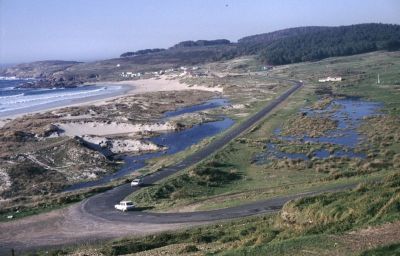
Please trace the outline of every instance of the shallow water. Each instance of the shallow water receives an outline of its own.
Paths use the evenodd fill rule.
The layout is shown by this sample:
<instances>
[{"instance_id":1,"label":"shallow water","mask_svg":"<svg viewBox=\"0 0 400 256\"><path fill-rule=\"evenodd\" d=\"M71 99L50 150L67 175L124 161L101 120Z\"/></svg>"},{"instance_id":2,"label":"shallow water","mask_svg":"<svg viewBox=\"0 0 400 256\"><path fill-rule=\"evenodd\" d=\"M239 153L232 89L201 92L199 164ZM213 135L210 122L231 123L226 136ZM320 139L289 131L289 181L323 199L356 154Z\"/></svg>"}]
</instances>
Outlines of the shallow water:
<instances>
[{"instance_id":1,"label":"shallow water","mask_svg":"<svg viewBox=\"0 0 400 256\"><path fill-rule=\"evenodd\" d=\"M98 86L94 85L90 86L85 86L73 88L56 88L48 89L44 88L40 89L34 88L15 88L20 84L31 80L0 80L0 117L4 117L12 115L28 113L67 105L76 102L80 100L99 99L103 97L109 97L120 94L123 90L123 86Z\"/></svg>"},{"instance_id":2,"label":"shallow water","mask_svg":"<svg viewBox=\"0 0 400 256\"><path fill-rule=\"evenodd\" d=\"M191 113L204 110L211 109L219 107L228 105L228 100L223 98L217 98L206 101L205 103L204 103L196 105L180 108L174 111L169 111L164 113L164 116L166 119L180 115L188 113Z\"/></svg>"},{"instance_id":3,"label":"shallow water","mask_svg":"<svg viewBox=\"0 0 400 256\"><path fill-rule=\"evenodd\" d=\"M232 119L225 117L220 120L201 124L192 127L188 129L166 133L153 137L148 140L154 143L168 148L163 151L130 156L123 156L124 164L117 172L97 180L79 183L70 186L64 191L70 191L104 184L109 182L114 179L122 177L136 171L141 168L146 166L146 161L150 159L166 155L171 155L182 151L198 143L205 138L213 136L231 127L235 123ZM199 111L227 105L228 101L224 99L213 99L201 104L179 109L175 111L168 112L164 115L170 117L185 113L191 113Z\"/></svg>"},{"instance_id":4,"label":"shallow water","mask_svg":"<svg viewBox=\"0 0 400 256\"><path fill-rule=\"evenodd\" d=\"M325 136L315 137L310 137L305 135L301 136L283 136L279 128L274 131L274 135L280 140L284 142L308 142L320 144L327 146L334 145L342 147L343 149L330 152L324 148L313 152L313 155L310 157L303 153L289 153L278 150L277 145L270 143L267 144L266 151L260 154L256 155L255 160L256 163L262 164L271 159L298 159L307 160L311 157L323 158L334 157L365 158L365 154L354 151L363 138L357 130L360 126L363 118L369 116L376 114L381 106L380 103L366 101L355 98L347 98L345 99L335 99L325 110L318 110L302 109L301 112L305 113L309 116L318 116L329 117L333 120L337 121L337 128L328 132Z\"/></svg>"}]
</instances>

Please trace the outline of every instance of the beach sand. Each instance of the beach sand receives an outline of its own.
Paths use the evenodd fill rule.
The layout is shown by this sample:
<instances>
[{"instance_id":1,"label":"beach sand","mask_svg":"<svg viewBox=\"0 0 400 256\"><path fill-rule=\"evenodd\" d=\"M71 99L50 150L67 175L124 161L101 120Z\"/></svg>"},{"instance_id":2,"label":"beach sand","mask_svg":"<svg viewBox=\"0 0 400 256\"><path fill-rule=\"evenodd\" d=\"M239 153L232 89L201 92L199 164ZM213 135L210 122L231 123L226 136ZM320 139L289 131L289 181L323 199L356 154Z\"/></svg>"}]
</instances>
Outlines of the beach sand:
<instances>
[{"instance_id":1,"label":"beach sand","mask_svg":"<svg viewBox=\"0 0 400 256\"><path fill-rule=\"evenodd\" d=\"M164 123L144 124L137 124L114 122L84 122L80 121L78 122L58 123L56 124L59 128L63 130L63 135L70 136L70 137L86 135L87 134L100 136L121 134L125 134L129 133L132 134L144 132L158 132L163 131L174 130L177 128L168 122Z\"/></svg>"},{"instance_id":2,"label":"beach sand","mask_svg":"<svg viewBox=\"0 0 400 256\"><path fill-rule=\"evenodd\" d=\"M78 99L74 99L67 102L62 102L56 105L52 104L40 106L40 108L36 109L35 108L19 110L6 116L0 117L0 128L11 119L23 116L29 114L40 113L54 110L66 107L88 105L101 105L105 104L111 100L122 97L138 94L151 92L166 91L196 90L209 91L223 93L223 87L190 86L184 83L180 83L178 79L169 79L165 76L161 76L157 79L146 79L127 81L121 81L117 82L113 81L109 82L105 81L96 83L94 85L109 87L116 86L121 87L121 89L110 94L89 97Z\"/></svg>"}]
</instances>

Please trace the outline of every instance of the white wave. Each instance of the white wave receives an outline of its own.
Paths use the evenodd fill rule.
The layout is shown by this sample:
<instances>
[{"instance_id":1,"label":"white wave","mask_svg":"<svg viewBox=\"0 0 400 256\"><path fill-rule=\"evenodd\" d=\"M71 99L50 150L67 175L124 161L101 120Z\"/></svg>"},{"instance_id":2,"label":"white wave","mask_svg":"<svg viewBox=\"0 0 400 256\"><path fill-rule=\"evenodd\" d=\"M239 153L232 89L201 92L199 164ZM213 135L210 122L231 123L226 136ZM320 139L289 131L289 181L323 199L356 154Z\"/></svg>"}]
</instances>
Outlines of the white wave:
<instances>
[{"instance_id":1,"label":"white wave","mask_svg":"<svg viewBox=\"0 0 400 256\"><path fill-rule=\"evenodd\" d=\"M0 96L0 100L4 99L15 98L19 97L24 96L24 93L19 93L21 94L12 95L4 96Z\"/></svg>"},{"instance_id":2,"label":"white wave","mask_svg":"<svg viewBox=\"0 0 400 256\"><path fill-rule=\"evenodd\" d=\"M0 76L0 80L11 80L9 81L14 80L34 80L34 78L19 78L15 76Z\"/></svg>"},{"instance_id":3,"label":"white wave","mask_svg":"<svg viewBox=\"0 0 400 256\"><path fill-rule=\"evenodd\" d=\"M75 92L67 93L54 93L40 94L28 95L22 94L10 96L5 96L1 98L5 99L14 98L18 98L17 100L13 100L2 102L1 103L9 104L28 103L26 102L39 101L46 100L64 98L62 99L75 98L75 96L80 96L90 94L94 94L97 92L104 90L105 89L96 89L98 90L84 91ZM24 96L25 97L20 97L20 96Z\"/></svg>"},{"instance_id":4,"label":"white wave","mask_svg":"<svg viewBox=\"0 0 400 256\"><path fill-rule=\"evenodd\" d=\"M2 91L12 90L16 88L14 87L3 87L1 88L0 89Z\"/></svg>"},{"instance_id":5,"label":"white wave","mask_svg":"<svg viewBox=\"0 0 400 256\"><path fill-rule=\"evenodd\" d=\"M35 107L41 105L49 104L58 102L71 100L78 99L107 94L119 89L118 87L110 88L105 87L101 87L96 89L90 90L79 91L59 92L40 94L30 95L21 94L8 96L4 96L0 97L0 106L4 109L0 109L0 112L29 108Z\"/></svg>"},{"instance_id":6,"label":"white wave","mask_svg":"<svg viewBox=\"0 0 400 256\"><path fill-rule=\"evenodd\" d=\"M0 76L0 80L18 80L18 78L14 76L8 77Z\"/></svg>"}]
</instances>

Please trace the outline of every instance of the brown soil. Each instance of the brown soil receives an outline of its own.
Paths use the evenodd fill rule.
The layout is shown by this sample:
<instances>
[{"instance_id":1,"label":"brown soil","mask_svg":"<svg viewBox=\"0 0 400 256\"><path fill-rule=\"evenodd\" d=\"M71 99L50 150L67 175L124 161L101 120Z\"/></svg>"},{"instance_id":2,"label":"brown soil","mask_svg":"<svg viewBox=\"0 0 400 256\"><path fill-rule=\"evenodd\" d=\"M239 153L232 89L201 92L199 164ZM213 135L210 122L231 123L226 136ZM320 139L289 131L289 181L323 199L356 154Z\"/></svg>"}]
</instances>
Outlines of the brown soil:
<instances>
[{"instance_id":1,"label":"brown soil","mask_svg":"<svg viewBox=\"0 0 400 256\"><path fill-rule=\"evenodd\" d=\"M86 214L82 214L81 204L77 204L70 207L14 221L4 223L0 223L0 256L10 252L12 248L17 248L17 253L25 248L53 247L58 246L77 243L81 244L86 242L91 243L97 241L125 236L132 236L141 235L193 226L193 223L177 224L154 224L132 223L109 221Z\"/></svg>"}]
</instances>

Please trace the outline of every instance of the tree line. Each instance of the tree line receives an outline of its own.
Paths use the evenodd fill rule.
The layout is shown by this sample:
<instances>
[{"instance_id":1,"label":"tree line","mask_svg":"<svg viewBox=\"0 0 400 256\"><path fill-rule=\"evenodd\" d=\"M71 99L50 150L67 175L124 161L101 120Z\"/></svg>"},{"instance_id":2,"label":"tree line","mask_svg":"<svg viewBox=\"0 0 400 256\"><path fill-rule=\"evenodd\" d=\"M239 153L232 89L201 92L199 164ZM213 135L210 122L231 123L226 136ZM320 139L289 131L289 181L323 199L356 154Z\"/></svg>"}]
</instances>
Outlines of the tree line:
<instances>
[{"instance_id":1,"label":"tree line","mask_svg":"<svg viewBox=\"0 0 400 256\"><path fill-rule=\"evenodd\" d=\"M362 24L358 25L335 27L328 27L319 30L284 38L268 43L264 45L260 44L254 46L258 52L258 56L261 61L269 64L278 65L308 61L314 61L329 57L351 55L381 50L395 51L400 49L400 26L387 24Z\"/></svg>"}]
</instances>

